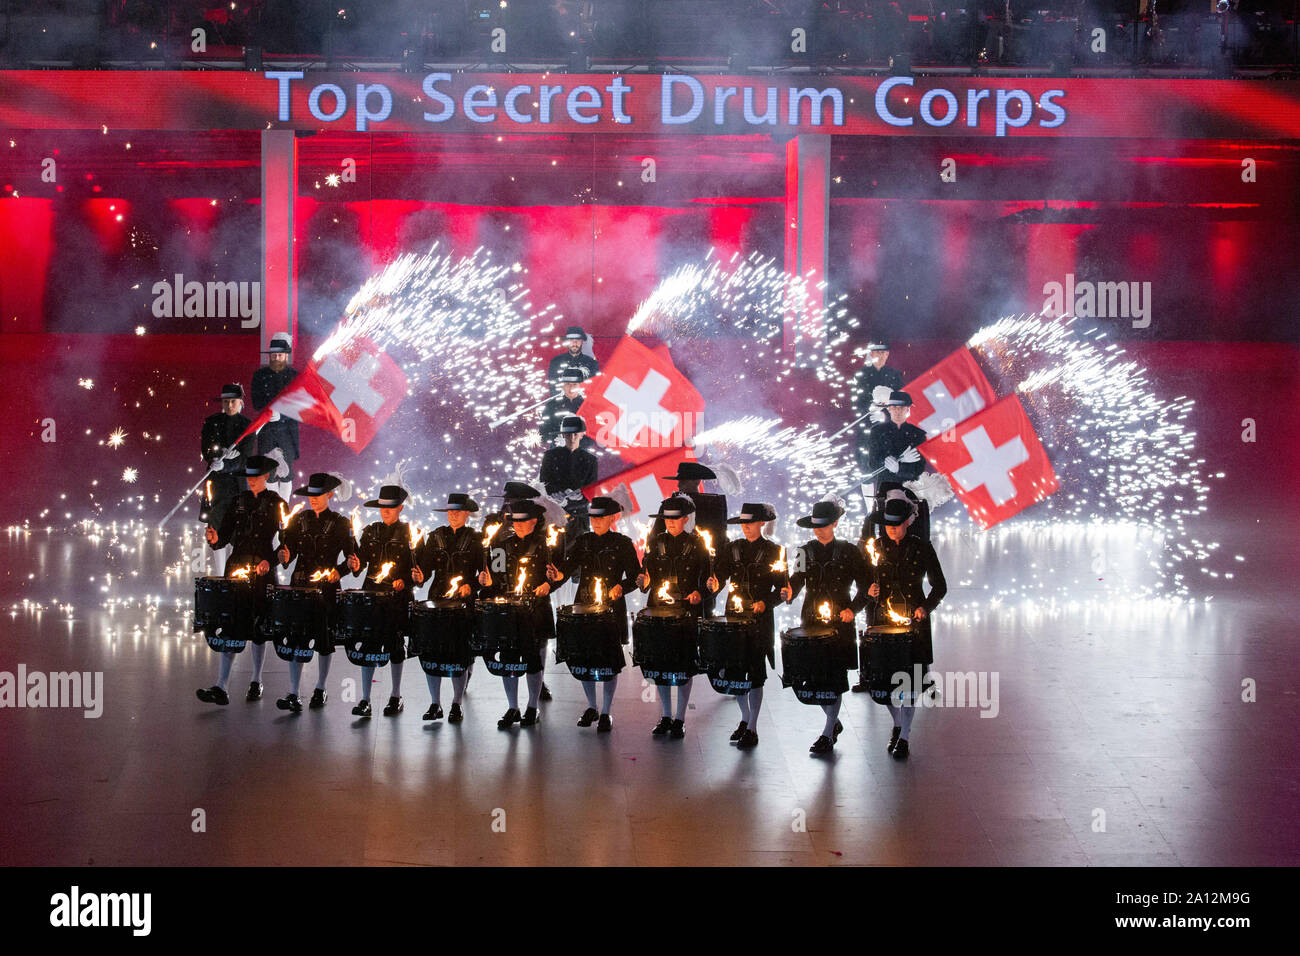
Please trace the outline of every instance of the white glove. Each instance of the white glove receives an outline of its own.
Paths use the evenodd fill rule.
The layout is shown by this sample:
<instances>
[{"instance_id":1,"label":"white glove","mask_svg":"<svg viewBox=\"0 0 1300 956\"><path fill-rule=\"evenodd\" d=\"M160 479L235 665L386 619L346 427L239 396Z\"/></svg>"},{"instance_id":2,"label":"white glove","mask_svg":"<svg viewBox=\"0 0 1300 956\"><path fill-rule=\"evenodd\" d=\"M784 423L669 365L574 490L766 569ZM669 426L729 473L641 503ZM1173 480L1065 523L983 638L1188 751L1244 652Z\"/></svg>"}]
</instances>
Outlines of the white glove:
<instances>
[{"instance_id":1,"label":"white glove","mask_svg":"<svg viewBox=\"0 0 1300 956\"><path fill-rule=\"evenodd\" d=\"M899 472L899 461L892 456L889 456L884 459L884 467L889 471L895 473Z\"/></svg>"},{"instance_id":2,"label":"white glove","mask_svg":"<svg viewBox=\"0 0 1300 956\"><path fill-rule=\"evenodd\" d=\"M899 456L898 461L906 463L913 463L918 461L922 458L919 452L915 447L909 447Z\"/></svg>"},{"instance_id":3,"label":"white glove","mask_svg":"<svg viewBox=\"0 0 1300 956\"><path fill-rule=\"evenodd\" d=\"M209 463L209 471L218 472L222 471L225 463L223 459L216 459Z\"/></svg>"},{"instance_id":4,"label":"white glove","mask_svg":"<svg viewBox=\"0 0 1300 956\"><path fill-rule=\"evenodd\" d=\"M886 419L886 414L882 408L876 407L873 406L869 414L869 421L873 423L883 423Z\"/></svg>"},{"instance_id":5,"label":"white glove","mask_svg":"<svg viewBox=\"0 0 1300 956\"><path fill-rule=\"evenodd\" d=\"M893 390L888 386L883 385L874 387L872 394L872 403L878 405L887 401L891 398Z\"/></svg>"},{"instance_id":6,"label":"white glove","mask_svg":"<svg viewBox=\"0 0 1300 956\"><path fill-rule=\"evenodd\" d=\"M289 469L281 448L274 448L266 455L277 463L277 467L273 476L276 481L283 481L289 477Z\"/></svg>"},{"instance_id":7,"label":"white glove","mask_svg":"<svg viewBox=\"0 0 1300 956\"><path fill-rule=\"evenodd\" d=\"M240 457L240 451L236 448L232 448L223 456L224 460L232 461Z\"/></svg>"},{"instance_id":8,"label":"white glove","mask_svg":"<svg viewBox=\"0 0 1300 956\"><path fill-rule=\"evenodd\" d=\"M585 500L585 497L582 492L576 489L567 489L564 493L568 500L571 501Z\"/></svg>"},{"instance_id":9,"label":"white glove","mask_svg":"<svg viewBox=\"0 0 1300 956\"><path fill-rule=\"evenodd\" d=\"M281 416L277 410L272 409L271 413L269 417L269 421L272 422L279 421Z\"/></svg>"}]
</instances>

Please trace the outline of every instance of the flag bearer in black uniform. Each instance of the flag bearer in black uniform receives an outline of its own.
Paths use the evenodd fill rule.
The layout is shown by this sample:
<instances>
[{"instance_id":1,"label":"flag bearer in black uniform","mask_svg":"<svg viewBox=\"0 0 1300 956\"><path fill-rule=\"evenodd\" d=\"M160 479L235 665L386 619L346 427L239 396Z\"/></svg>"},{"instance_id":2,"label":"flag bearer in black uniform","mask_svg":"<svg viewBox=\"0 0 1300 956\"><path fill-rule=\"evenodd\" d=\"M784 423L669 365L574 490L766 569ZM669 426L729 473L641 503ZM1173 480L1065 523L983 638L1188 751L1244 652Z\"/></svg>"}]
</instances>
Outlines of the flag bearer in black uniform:
<instances>
[{"instance_id":1,"label":"flag bearer in black uniform","mask_svg":"<svg viewBox=\"0 0 1300 956\"><path fill-rule=\"evenodd\" d=\"M697 462L680 462L674 476L664 476L664 480L674 480L679 484L676 494L688 496L695 505L693 530L698 531L702 529L708 533L714 554L726 539L727 507L725 495L700 491L700 483L705 480L717 480L717 475L713 470ZM715 595L705 589L701 614L707 617L714 613ZM657 519L652 528L653 534L664 531L664 522Z\"/></svg>"},{"instance_id":2,"label":"flag bearer in black uniform","mask_svg":"<svg viewBox=\"0 0 1300 956\"><path fill-rule=\"evenodd\" d=\"M561 433L564 419L577 415L584 399L581 388L588 375L582 366L571 365L560 370L558 384L561 394L552 397L543 408L538 432L546 445L552 445ZM589 439L583 438L583 447L589 450L589 446L596 444Z\"/></svg>"},{"instance_id":3,"label":"flag bearer in black uniform","mask_svg":"<svg viewBox=\"0 0 1300 956\"><path fill-rule=\"evenodd\" d=\"M822 603L829 604L830 622L836 629L837 668L841 663L846 673L857 665L855 615L866 606L871 582L866 562L860 550L851 543L835 538L836 527L845 510L833 501L820 501L815 504L810 515L797 519L798 526L813 529L815 537L797 550L792 561L789 582L782 590L782 598L789 604L806 586L807 590L801 610L801 623L806 626L825 622L818 612ZM809 749L814 754L830 753L842 729L838 716L842 701L842 691L848 687L846 679L833 704L822 705L827 717L823 733Z\"/></svg>"},{"instance_id":4,"label":"flag bearer in black uniform","mask_svg":"<svg viewBox=\"0 0 1300 956\"><path fill-rule=\"evenodd\" d=\"M296 419L282 417L277 413L272 414L272 419L257 433L258 453L277 460L277 469L270 479L277 484L276 491L283 496L289 494L293 466L299 455L299 423ZM267 350L268 364L255 370L251 382L251 395L254 409L260 412L292 382L299 372L290 366L291 340L287 333L278 333L272 336Z\"/></svg>"},{"instance_id":5,"label":"flag bearer in black uniform","mask_svg":"<svg viewBox=\"0 0 1300 956\"><path fill-rule=\"evenodd\" d=\"M925 431L909 422L913 400L908 393L895 390L884 404L889 420L873 426L869 436L869 469L885 469L876 481L876 511L880 510L889 491L902 491L915 506L919 503L915 495L904 487L905 482L917 480L925 471L925 461L918 449L927 439ZM918 527L912 532L929 539L929 509L926 503L920 502Z\"/></svg>"},{"instance_id":6,"label":"flag bearer in black uniform","mask_svg":"<svg viewBox=\"0 0 1300 956\"><path fill-rule=\"evenodd\" d=\"M220 527L226 510L245 487L242 475L248 457L256 453L256 435L249 435L235 445L236 440L252 422L242 414L244 393L240 383L225 384L218 399L222 405L222 411L206 418L203 423L201 433L201 454L207 466L213 473L211 477L211 494L206 504L205 513L201 517L214 527Z\"/></svg>"},{"instance_id":7,"label":"flag bearer in black uniform","mask_svg":"<svg viewBox=\"0 0 1300 956\"><path fill-rule=\"evenodd\" d=\"M599 365L595 357L583 353L588 337L584 330L578 326L571 326L566 329L565 338L566 350L551 359L548 369L548 380L554 393L557 389L562 370L569 367L578 367L584 370L587 380L593 377L599 372Z\"/></svg>"},{"instance_id":8,"label":"flag bearer in black uniform","mask_svg":"<svg viewBox=\"0 0 1300 956\"><path fill-rule=\"evenodd\" d=\"M890 392L901 389L903 384L903 376L899 370L887 365L890 352L888 343L882 337L870 341L867 346L868 364L857 372L853 380L851 395L855 417L868 419L856 427L859 466L865 473L869 446L868 434L871 426L886 421L886 414L876 400L879 389L886 389Z\"/></svg>"},{"instance_id":9,"label":"flag bearer in black uniform","mask_svg":"<svg viewBox=\"0 0 1300 956\"><path fill-rule=\"evenodd\" d=\"M586 429L584 420L577 416L568 416L561 422L560 431L565 445L548 449L543 456L540 472L540 479L547 495L563 507L568 515L565 531L566 539L571 541L589 529L588 518L588 503L582 489L596 482L598 464L594 455L579 446Z\"/></svg>"},{"instance_id":10,"label":"flag bearer in black uniform","mask_svg":"<svg viewBox=\"0 0 1300 956\"><path fill-rule=\"evenodd\" d=\"M686 610L696 618L701 616L709 576L710 556L698 534L684 530L688 518L695 513L695 503L686 495L675 495L662 501L658 512L649 517L662 521L665 530L651 535L646 546L643 570L637 580L638 588L649 593L647 607L684 603ZM663 716L652 732L656 736L667 734L676 740L684 737L684 719L688 708L694 673L679 687L675 718L671 698L671 686L657 685ZM666 581L668 598L660 596Z\"/></svg>"},{"instance_id":11,"label":"flag bearer in black uniform","mask_svg":"<svg viewBox=\"0 0 1300 956\"><path fill-rule=\"evenodd\" d=\"M774 609L781 596L780 591L788 582L782 548L762 534L765 523L776 520L776 512L769 503L744 503L739 515L728 519L728 524L740 524L743 534L741 539L725 541L720 548L713 575L707 581L708 588L715 593L730 582L732 597L738 596L742 603L741 613L753 613L758 619L765 644L757 660L750 667L754 685L751 690L736 697L743 718L730 738L745 750L758 744L756 729L766 675L763 659L775 667L775 636Z\"/></svg>"},{"instance_id":12,"label":"flag bearer in black uniform","mask_svg":"<svg viewBox=\"0 0 1300 956\"><path fill-rule=\"evenodd\" d=\"M384 716L395 716L404 709L400 691L405 649L405 631L414 583L412 576L414 556L411 546L411 531L408 522L399 519L409 492L397 485L383 485L377 498L364 503L365 508L379 508L381 520L370 524L363 529L357 553L348 556L347 563L353 573L366 572L362 590L396 592L399 596L392 608L392 617L385 625L386 643L393 680L392 694L383 711ZM370 696L375 670L374 666L363 666L361 684L362 698L352 710L354 716L368 717L372 715Z\"/></svg>"},{"instance_id":13,"label":"flag bearer in black uniform","mask_svg":"<svg viewBox=\"0 0 1300 956\"><path fill-rule=\"evenodd\" d=\"M458 598L472 603L478 589L477 576L485 568L482 535L469 526L469 515L479 510L477 503L465 493L449 493L445 506L432 509L447 513L447 523L427 535L416 548L416 565L411 572L416 585L430 580L428 598ZM463 673L452 677L453 701L447 716L449 723L459 723L463 720L462 699L472 664ZM442 719L443 711L440 701L442 677L426 673L426 680L430 691L431 705L423 716L424 721Z\"/></svg>"},{"instance_id":14,"label":"flag bearer in black uniform","mask_svg":"<svg viewBox=\"0 0 1300 956\"><path fill-rule=\"evenodd\" d=\"M479 583L482 587L481 597L489 598L514 593L519 585L521 566L524 571L521 594L530 596L537 637L537 652L535 658L529 660L526 673L528 704L522 716L518 707L518 676L502 676L509 707L498 723L498 729L508 729L515 723L528 728L540 719L537 706L541 692L545 650L555 633L554 616L549 596L553 585L545 579L547 566L553 563L552 549L546 543L546 525L542 522L545 512L540 504L527 500L515 502L506 516L511 523L511 533L495 537L488 551L489 570L479 572Z\"/></svg>"},{"instance_id":15,"label":"flag bearer in black uniform","mask_svg":"<svg viewBox=\"0 0 1300 956\"><path fill-rule=\"evenodd\" d=\"M319 586L324 590L331 609L339 587L339 580L349 567L348 557L358 552L349 520L329 507L334 491L341 483L340 479L327 473L312 473L307 485L294 490L294 496L307 496L309 506L295 515L281 537L280 562L283 567L296 560L290 581L291 586ZM318 680L309 704L313 708L324 707L327 697L324 689L333 653L333 634L328 631L319 637L315 651L318 656ZM290 693L276 701L277 708L298 714L303 710L299 695L303 662L289 661ZM324 581L311 582L312 575L320 571L329 571Z\"/></svg>"},{"instance_id":16,"label":"flag bearer in black uniform","mask_svg":"<svg viewBox=\"0 0 1300 956\"><path fill-rule=\"evenodd\" d=\"M871 599L870 623L889 623L887 609L912 617L915 622L912 646L912 664L921 666L923 676L933 662L931 615L946 594L947 586L937 555L929 539L906 533L916 513L908 501L901 499L891 499L876 518L884 527L886 533L873 540L872 549L879 559L869 569L872 580L868 593ZM911 687L899 705L887 704L895 725L887 750L897 759L906 759L909 753L908 738L915 710L915 699L924 689L920 687ZM925 594L923 583L928 578L930 592ZM915 668L909 678L915 682Z\"/></svg>"},{"instance_id":17,"label":"flag bearer in black uniform","mask_svg":"<svg viewBox=\"0 0 1300 956\"><path fill-rule=\"evenodd\" d=\"M591 529L571 541L566 554L555 556L547 576L555 584L579 570L579 577L575 604L594 604L594 582L598 577L602 582L604 596L613 606L613 613L622 623L621 642L609 648L609 665L616 673L604 683L602 706L598 711L594 680L581 681L589 706L578 721L578 726L587 727L596 722L598 732L608 732L612 729L611 710L617 684L617 674L625 664L622 646L628 642L628 614L625 594L636 586L641 567L633 541L612 529L623 507L612 498L597 495L590 504Z\"/></svg>"},{"instance_id":18,"label":"flag bearer in black uniform","mask_svg":"<svg viewBox=\"0 0 1300 956\"><path fill-rule=\"evenodd\" d=\"M279 532L284 500L267 488L268 476L277 466L272 459L259 456L248 457L242 476L249 485L226 511L220 527L207 526L204 533L209 546L217 551L231 544L232 552L225 564L224 575L229 578L236 570L249 569L249 575L255 583L255 617L263 611L265 586L270 580L272 562L276 561L274 539ZM221 652L219 679L213 687L195 691L200 701L225 705L229 702L227 687L235 656L234 652ZM253 674L245 700L254 701L260 699L263 691L262 673L265 656L265 638L255 625L249 639L252 643Z\"/></svg>"}]
</instances>

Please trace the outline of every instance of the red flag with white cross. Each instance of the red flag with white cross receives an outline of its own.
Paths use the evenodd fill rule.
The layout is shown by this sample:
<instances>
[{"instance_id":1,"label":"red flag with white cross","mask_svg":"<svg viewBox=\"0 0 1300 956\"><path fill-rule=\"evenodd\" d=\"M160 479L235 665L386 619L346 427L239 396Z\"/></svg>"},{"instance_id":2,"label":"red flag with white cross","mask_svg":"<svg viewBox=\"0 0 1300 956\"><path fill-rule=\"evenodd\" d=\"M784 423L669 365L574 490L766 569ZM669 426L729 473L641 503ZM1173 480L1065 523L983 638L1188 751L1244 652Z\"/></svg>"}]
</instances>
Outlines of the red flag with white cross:
<instances>
[{"instance_id":1,"label":"red flag with white cross","mask_svg":"<svg viewBox=\"0 0 1300 956\"><path fill-rule=\"evenodd\" d=\"M274 413L332 432L357 454L362 451L406 396L409 380L398 364L370 339L361 336L318 361L313 360L252 422L245 434L256 431L269 421Z\"/></svg>"},{"instance_id":2,"label":"red flag with white cross","mask_svg":"<svg viewBox=\"0 0 1300 956\"><path fill-rule=\"evenodd\" d=\"M628 463L641 464L682 446L695 433L699 415L705 404L703 397L676 367L666 349L652 350L631 337L624 337L593 381L578 414L586 421L588 436L604 447L615 451Z\"/></svg>"},{"instance_id":3,"label":"red flag with white cross","mask_svg":"<svg viewBox=\"0 0 1300 956\"><path fill-rule=\"evenodd\" d=\"M957 425L950 432L924 442L918 449L935 468L950 479L953 489L972 517L985 530L1039 501L1058 490L1059 483L1050 461L1018 398L1012 394Z\"/></svg>"},{"instance_id":4,"label":"red flag with white cross","mask_svg":"<svg viewBox=\"0 0 1300 956\"><path fill-rule=\"evenodd\" d=\"M956 425L996 402L995 391L968 348L962 347L902 387L913 399L910 422L921 428L931 438Z\"/></svg>"},{"instance_id":5,"label":"red flag with white cross","mask_svg":"<svg viewBox=\"0 0 1300 956\"><path fill-rule=\"evenodd\" d=\"M618 529L633 540L640 556L643 552L645 531L654 523L649 516L656 512L661 501L677 490L677 482L663 477L677 473L677 467L680 462L691 459L686 448L678 448L652 460L628 469L583 489L584 493L589 499L598 495L613 497L621 503L625 510L619 517Z\"/></svg>"}]
</instances>

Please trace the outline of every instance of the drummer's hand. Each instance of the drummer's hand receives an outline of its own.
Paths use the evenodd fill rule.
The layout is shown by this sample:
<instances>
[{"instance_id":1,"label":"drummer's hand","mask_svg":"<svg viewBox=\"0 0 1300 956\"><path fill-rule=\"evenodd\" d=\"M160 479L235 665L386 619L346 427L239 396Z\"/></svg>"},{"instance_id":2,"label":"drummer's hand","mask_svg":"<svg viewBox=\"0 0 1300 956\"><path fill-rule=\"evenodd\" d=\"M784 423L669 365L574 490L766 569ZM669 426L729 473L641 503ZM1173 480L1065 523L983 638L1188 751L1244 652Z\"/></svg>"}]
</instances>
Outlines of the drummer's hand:
<instances>
[{"instance_id":1,"label":"drummer's hand","mask_svg":"<svg viewBox=\"0 0 1300 956\"><path fill-rule=\"evenodd\" d=\"M360 566L359 555L353 554L348 556L347 561L348 567L355 573L360 570Z\"/></svg>"},{"instance_id":2,"label":"drummer's hand","mask_svg":"<svg viewBox=\"0 0 1300 956\"><path fill-rule=\"evenodd\" d=\"M534 594L539 597L544 597L550 594L550 584L545 582L544 582L534 590Z\"/></svg>"},{"instance_id":3,"label":"drummer's hand","mask_svg":"<svg viewBox=\"0 0 1300 956\"><path fill-rule=\"evenodd\" d=\"M720 584L716 576L717 575L711 575L708 579L706 583L709 590L715 593L720 590Z\"/></svg>"},{"instance_id":4,"label":"drummer's hand","mask_svg":"<svg viewBox=\"0 0 1300 956\"><path fill-rule=\"evenodd\" d=\"M766 608L765 602L761 601L757 601L753 604L752 609L755 614L762 614Z\"/></svg>"},{"instance_id":5,"label":"drummer's hand","mask_svg":"<svg viewBox=\"0 0 1300 956\"><path fill-rule=\"evenodd\" d=\"M281 548L278 554L279 559L282 565L287 565L290 560L290 551L286 548Z\"/></svg>"},{"instance_id":6,"label":"drummer's hand","mask_svg":"<svg viewBox=\"0 0 1300 956\"><path fill-rule=\"evenodd\" d=\"M878 583L873 582L869 588L868 591L869 596L873 598L879 598L880 590Z\"/></svg>"},{"instance_id":7,"label":"drummer's hand","mask_svg":"<svg viewBox=\"0 0 1300 956\"><path fill-rule=\"evenodd\" d=\"M398 577L393 583L393 590L398 591L403 590L405 586L404 580Z\"/></svg>"},{"instance_id":8,"label":"drummer's hand","mask_svg":"<svg viewBox=\"0 0 1300 956\"><path fill-rule=\"evenodd\" d=\"M462 584L459 589L458 593L460 597L464 598L470 596L472 592L471 586L467 584Z\"/></svg>"},{"instance_id":9,"label":"drummer's hand","mask_svg":"<svg viewBox=\"0 0 1300 956\"><path fill-rule=\"evenodd\" d=\"M791 603L793 596L793 588L788 584L781 589L780 594L785 603Z\"/></svg>"},{"instance_id":10,"label":"drummer's hand","mask_svg":"<svg viewBox=\"0 0 1300 956\"><path fill-rule=\"evenodd\" d=\"M650 580L650 576L644 572L636 578L638 588L644 590L649 586Z\"/></svg>"},{"instance_id":11,"label":"drummer's hand","mask_svg":"<svg viewBox=\"0 0 1300 956\"><path fill-rule=\"evenodd\" d=\"M843 609L839 615L841 621L845 623L849 623L853 621L855 617L855 615L853 611L849 609Z\"/></svg>"},{"instance_id":12,"label":"drummer's hand","mask_svg":"<svg viewBox=\"0 0 1300 956\"><path fill-rule=\"evenodd\" d=\"M479 584L485 587L490 587L492 583L491 575L486 570L480 572L478 576Z\"/></svg>"},{"instance_id":13,"label":"drummer's hand","mask_svg":"<svg viewBox=\"0 0 1300 956\"><path fill-rule=\"evenodd\" d=\"M917 607L914 612L914 616L916 620L924 620L927 615L926 609L923 607Z\"/></svg>"},{"instance_id":14,"label":"drummer's hand","mask_svg":"<svg viewBox=\"0 0 1300 956\"><path fill-rule=\"evenodd\" d=\"M256 573L259 575L264 575L270 572L270 565L268 561L262 559L256 567Z\"/></svg>"},{"instance_id":15,"label":"drummer's hand","mask_svg":"<svg viewBox=\"0 0 1300 956\"><path fill-rule=\"evenodd\" d=\"M702 597L699 591L693 591L687 598L688 602L693 605L701 603Z\"/></svg>"},{"instance_id":16,"label":"drummer's hand","mask_svg":"<svg viewBox=\"0 0 1300 956\"><path fill-rule=\"evenodd\" d=\"M411 571L411 575L416 584L423 584L425 577L422 571L418 566L414 566Z\"/></svg>"},{"instance_id":17,"label":"drummer's hand","mask_svg":"<svg viewBox=\"0 0 1300 956\"><path fill-rule=\"evenodd\" d=\"M621 584L617 584L612 587L608 593L608 597L612 600L616 600L622 597L624 593Z\"/></svg>"},{"instance_id":18,"label":"drummer's hand","mask_svg":"<svg viewBox=\"0 0 1300 956\"><path fill-rule=\"evenodd\" d=\"M208 543L214 546L216 545L218 538L217 531L210 525L205 528L205 537Z\"/></svg>"},{"instance_id":19,"label":"drummer's hand","mask_svg":"<svg viewBox=\"0 0 1300 956\"><path fill-rule=\"evenodd\" d=\"M551 581L557 582L563 578L563 574L552 564L548 563L546 571L547 578Z\"/></svg>"}]
</instances>

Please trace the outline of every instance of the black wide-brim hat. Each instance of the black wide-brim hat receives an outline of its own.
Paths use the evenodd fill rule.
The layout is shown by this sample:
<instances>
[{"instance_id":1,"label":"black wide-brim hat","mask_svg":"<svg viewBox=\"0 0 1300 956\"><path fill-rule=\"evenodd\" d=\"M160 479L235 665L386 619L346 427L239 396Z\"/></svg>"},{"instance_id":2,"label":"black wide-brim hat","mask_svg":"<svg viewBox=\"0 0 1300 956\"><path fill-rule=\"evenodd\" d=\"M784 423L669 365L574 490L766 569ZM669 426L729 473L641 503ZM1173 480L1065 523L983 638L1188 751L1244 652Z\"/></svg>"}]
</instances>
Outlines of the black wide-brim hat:
<instances>
[{"instance_id":1,"label":"black wide-brim hat","mask_svg":"<svg viewBox=\"0 0 1300 956\"><path fill-rule=\"evenodd\" d=\"M462 493L450 493L447 497L447 502L445 507L436 507L430 510L444 512L456 510L460 510L473 513L479 510L478 504L469 495Z\"/></svg>"},{"instance_id":2,"label":"black wide-brim hat","mask_svg":"<svg viewBox=\"0 0 1300 956\"><path fill-rule=\"evenodd\" d=\"M561 434L567 434L586 433L586 422L580 416L566 416L561 420L560 431Z\"/></svg>"},{"instance_id":3,"label":"black wide-brim hat","mask_svg":"<svg viewBox=\"0 0 1300 956\"><path fill-rule=\"evenodd\" d=\"M380 490L377 498L364 502L364 507L375 508L392 508L403 504L410 495L406 490L396 485L383 485Z\"/></svg>"},{"instance_id":4,"label":"black wide-brim hat","mask_svg":"<svg viewBox=\"0 0 1300 956\"><path fill-rule=\"evenodd\" d=\"M881 338L877 338L870 341L866 347L868 351L890 351L890 347L886 339Z\"/></svg>"},{"instance_id":5,"label":"black wide-brim hat","mask_svg":"<svg viewBox=\"0 0 1300 956\"><path fill-rule=\"evenodd\" d=\"M334 476L327 473L313 473L310 477L307 485L301 488L295 489L291 494L299 496L315 496L324 494L334 490L340 486L341 480Z\"/></svg>"},{"instance_id":6,"label":"black wide-brim hat","mask_svg":"<svg viewBox=\"0 0 1300 956\"><path fill-rule=\"evenodd\" d=\"M586 382L588 375L585 369L580 366L574 365L567 365L557 374L556 381L562 384L566 383L579 384Z\"/></svg>"},{"instance_id":7,"label":"black wide-brim hat","mask_svg":"<svg viewBox=\"0 0 1300 956\"><path fill-rule=\"evenodd\" d=\"M687 517L695 513L696 509L694 501L685 495L674 495L663 500L657 513L649 515L650 518L678 519Z\"/></svg>"},{"instance_id":8,"label":"black wide-brim hat","mask_svg":"<svg viewBox=\"0 0 1300 956\"><path fill-rule=\"evenodd\" d=\"M504 514L505 519L512 522L516 522L540 519L546 514L543 506L532 500L522 499L511 502Z\"/></svg>"},{"instance_id":9,"label":"black wide-brim hat","mask_svg":"<svg viewBox=\"0 0 1300 956\"><path fill-rule=\"evenodd\" d=\"M683 461L678 464L677 473L672 476L661 476L666 480L674 480L678 481L689 480L717 480L717 475L708 467L697 462Z\"/></svg>"},{"instance_id":10,"label":"black wide-brim hat","mask_svg":"<svg viewBox=\"0 0 1300 956\"><path fill-rule=\"evenodd\" d=\"M826 527L833 524L839 520L845 512L838 504L828 501L819 501L813 507L811 514L799 518L796 523L799 527L810 528Z\"/></svg>"},{"instance_id":11,"label":"black wide-brim hat","mask_svg":"<svg viewBox=\"0 0 1300 956\"><path fill-rule=\"evenodd\" d=\"M742 506L740 514L728 519L726 524L740 524L756 522L767 522L775 520L777 516L775 510L770 504L762 503L747 503Z\"/></svg>"},{"instance_id":12,"label":"black wide-brim hat","mask_svg":"<svg viewBox=\"0 0 1300 956\"><path fill-rule=\"evenodd\" d=\"M588 517L603 517L618 514L623 511L622 505L614 499L606 496L595 496L588 505Z\"/></svg>"},{"instance_id":13,"label":"black wide-brim hat","mask_svg":"<svg viewBox=\"0 0 1300 956\"><path fill-rule=\"evenodd\" d=\"M223 385L221 394L213 400L222 401L228 399L244 399L245 395L242 386L238 383L232 383Z\"/></svg>"},{"instance_id":14,"label":"black wide-brim hat","mask_svg":"<svg viewBox=\"0 0 1300 956\"><path fill-rule=\"evenodd\" d=\"M291 340L288 334L284 333L277 333L271 337L268 347L263 352L263 354L283 353L287 354L292 352L292 347Z\"/></svg>"},{"instance_id":15,"label":"black wide-brim hat","mask_svg":"<svg viewBox=\"0 0 1300 956\"><path fill-rule=\"evenodd\" d=\"M880 403L883 407L895 406L893 407L909 407L913 405L913 400L911 395L904 391L898 390L893 390L888 400Z\"/></svg>"},{"instance_id":16,"label":"black wide-brim hat","mask_svg":"<svg viewBox=\"0 0 1300 956\"><path fill-rule=\"evenodd\" d=\"M507 500L534 499L540 497L542 492L523 482L517 481L507 481L501 494L488 496L503 498Z\"/></svg>"},{"instance_id":17,"label":"black wide-brim hat","mask_svg":"<svg viewBox=\"0 0 1300 956\"><path fill-rule=\"evenodd\" d=\"M275 459L265 456L251 456L245 460L245 467L239 476L247 478L267 475L275 471L279 466Z\"/></svg>"},{"instance_id":18,"label":"black wide-brim hat","mask_svg":"<svg viewBox=\"0 0 1300 956\"><path fill-rule=\"evenodd\" d=\"M911 503L903 498L891 498L885 502L884 506L873 511L868 517L869 522L895 526L903 524L916 513Z\"/></svg>"},{"instance_id":19,"label":"black wide-brim hat","mask_svg":"<svg viewBox=\"0 0 1300 956\"><path fill-rule=\"evenodd\" d=\"M588 337L584 330L579 326L569 326L566 330L564 338L567 340L578 339L585 341Z\"/></svg>"}]
</instances>

